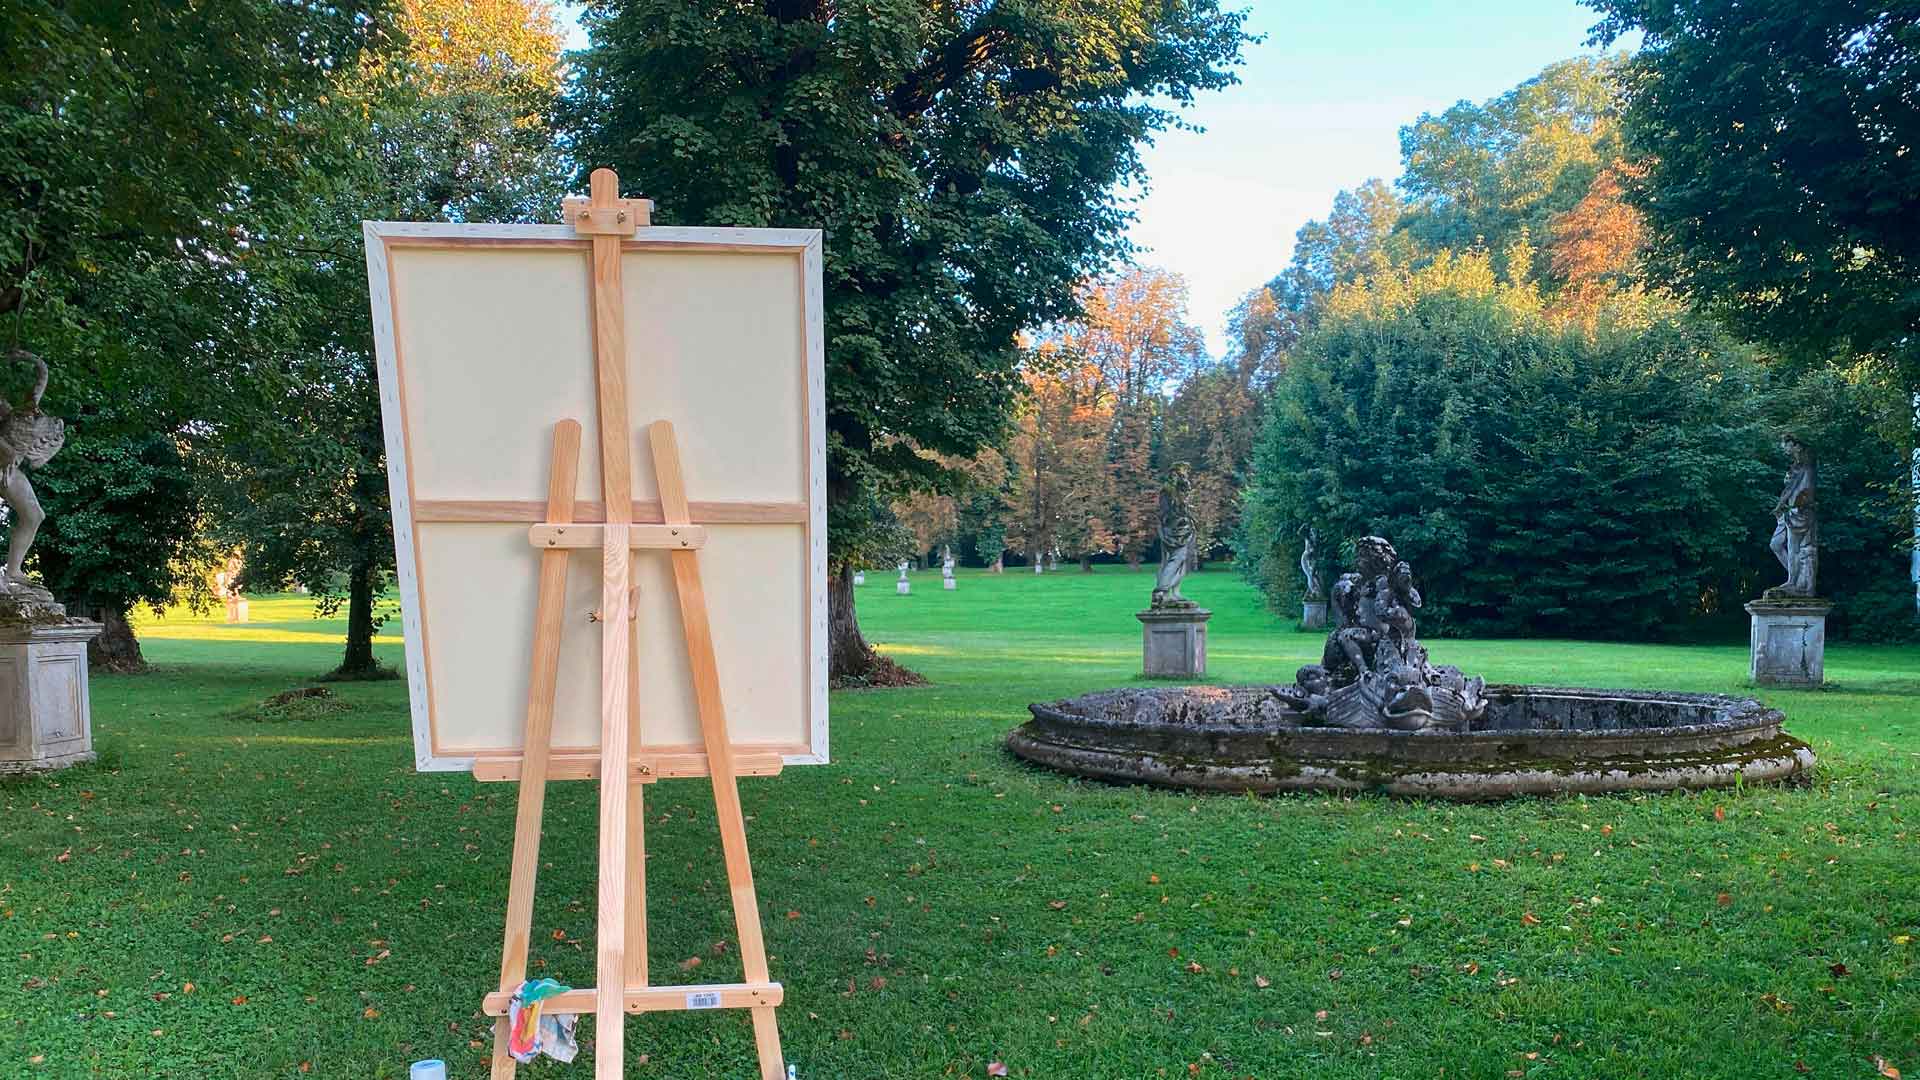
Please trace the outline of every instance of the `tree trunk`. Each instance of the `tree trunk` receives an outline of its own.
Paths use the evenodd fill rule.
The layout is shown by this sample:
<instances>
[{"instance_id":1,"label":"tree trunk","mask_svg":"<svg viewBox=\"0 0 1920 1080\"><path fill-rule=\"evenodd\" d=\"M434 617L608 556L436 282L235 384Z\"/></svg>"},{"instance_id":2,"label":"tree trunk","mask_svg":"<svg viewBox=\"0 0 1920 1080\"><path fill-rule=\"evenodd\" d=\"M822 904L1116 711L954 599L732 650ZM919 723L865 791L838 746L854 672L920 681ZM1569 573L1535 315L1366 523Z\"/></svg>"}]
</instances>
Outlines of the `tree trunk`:
<instances>
[{"instance_id":1,"label":"tree trunk","mask_svg":"<svg viewBox=\"0 0 1920 1080\"><path fill-rule=\"evenodd\" d=\"M332 675L339 678L364 678L378 673L378 665L373 653L375 585L376 571L373 553L364 545L357 550L349 573L347 635L345 652L341 665Z\"/></svg>"},{"instance_id":2,"label":"tree trunk","mask_svg":"<svg viewBox=\"0 0 1920 1080\"><path fill-rule=\"evenodd\" d=\"M858 625L851 569L849 565L829 574L829 618L828 637L830 685L834 687L891 687L926 685L926 679L879 654L865 641Z\"/></svg>"},{"instance_id":3,"label":"tree trunk","mask_svg":"<svg viewBox=\"0 0 1920 1080\"><path fill-rule=\"evenodd\" d=\"M837 683L843 680L865 678L875 660L875 653L865 640L858 625L851 567L843 567L829 575L829 619L828 638L830 679Z\"/></svg>"},{"instance_id":4,"label":"tree trunk","mask_svg":"<svg viewBox=\"0 0 1920 1080\"><path fill-rule=\"evenodd\" d=\"M88 659L92 670L122 673L143 672L147 666L137 639L125 611L112 608L94 608L87 613L102 624L103 632L88 643Z\"/></svg>"},{"instance_id":5,"label":"tree trunk","mask_svg":"<svg viewBox=\"0 0 1920 1080\"><path fill-rule=\"evenodd\" d=\"M1004 555L996 556L990 567L990 572L998 574L1004 572Z\"/></svg>"},{"instance_id":6,"label":"tree trunk","mask_svg":"<svg viewBox=\"0 0 1920 1080\"><path fill-rule=\"evenodd\" d=\"M1093 573L1093 568L1091 553L1083 553L1079 560L1081 569L1083 573Z\"/></svg>"}]
</instances>

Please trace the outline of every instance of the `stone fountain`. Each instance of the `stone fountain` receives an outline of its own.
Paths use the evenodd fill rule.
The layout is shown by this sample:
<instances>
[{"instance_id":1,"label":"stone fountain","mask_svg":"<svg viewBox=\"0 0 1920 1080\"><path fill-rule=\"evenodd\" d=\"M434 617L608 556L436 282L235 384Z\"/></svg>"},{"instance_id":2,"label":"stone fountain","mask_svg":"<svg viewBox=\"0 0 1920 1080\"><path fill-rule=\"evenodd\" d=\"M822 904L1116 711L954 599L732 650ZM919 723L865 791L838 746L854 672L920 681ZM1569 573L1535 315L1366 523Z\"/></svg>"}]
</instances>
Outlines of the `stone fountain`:
<instances>
[{"instance_id":1,"label":"stone fountain","mask_svg":"<svg viewBox=\"0 0 1920 1080\"><path fill-rule=\"evenodd\" d=\"M1029 707L1033 718L1007 737L1011 753L1038 764L1086 777L1213 791L1361 791L1467 799L1494 799L1517 795L1701 788L1781 780L1804 774L1816 763L1810 747L1782 731L1783 714L1752 699L1708 694L1493 685L1449 665L1434 665L1416 635L1414 612L1423 605L1411 568L1383 537L1356 541L1356 571L1339 577L1330 594L1340 625L1328 635L1320 663L1303 666L1291 685L1147 687L1107 690Z\"/></svg>"}]
</instances>

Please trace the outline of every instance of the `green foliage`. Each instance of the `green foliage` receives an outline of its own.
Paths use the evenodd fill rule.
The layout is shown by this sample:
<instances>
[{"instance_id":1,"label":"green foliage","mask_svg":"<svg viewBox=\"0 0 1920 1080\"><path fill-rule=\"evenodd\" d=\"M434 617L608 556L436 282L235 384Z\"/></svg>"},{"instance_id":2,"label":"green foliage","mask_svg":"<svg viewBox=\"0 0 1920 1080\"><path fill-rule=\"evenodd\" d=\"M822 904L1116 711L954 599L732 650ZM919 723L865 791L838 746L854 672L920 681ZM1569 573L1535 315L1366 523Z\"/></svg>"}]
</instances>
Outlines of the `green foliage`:
<instances>
[{"instance_id":1,"label":"green foliage","mask_svg":"<svg viewBox=\"0 0 1920 1080\"><path fill-rule=\"evenodd\" d=\"M194 531L199 523L199 491L190 465L172 436L145 430L138 410L87 409L73 418L67 443L56 458L32 477L47 516L31 555L48 589L78 610L100 608L122 614L139 601L163 608L173 602L177 570L205 566Z\"/></svg>"},{"instance_id":2,"label":"green foliage","mask_svg":"<svg viewBox=\"0 0 1920 1080\"><path fill-rule=\"evenodd\" d=\"M1577 205L1601 170L1621 157L1617 86L1622 59L1603 57L1567 60L1550 65L1537 76L1482 105L1463 101L1437 116L1427 113L1400 131L1403 174L1397 182L1411 204L1397 227L1426 251L1463 250L1480 245L1496 253L1496 267L1516 278L1543 278L1548 268L1543 252L1535 248L1533 265L1507 267L1499 259L1517 239L1545 240L1553 218Z\"/></svg>"},{"instance_id":3,"label":"green foliage","mask_svg":"<svg viewBox=\"0 0 1920 1080\"><path fill-rule=\"evenodd\" d=\"M597 0L585 16L594 47L580 57L572 104L575 158L584 166L613 165L630 187L656 198L659 223L824 228L831 538L837 563L868 547L870 488L888 495L940 479L932 453L964 458L1000 437L1018 390L1016 334L1076 311L1075 285L1129 251L1122 234L1130 216L1115 191L1144 179L1138 148L1199 91L1228 85L1243 43L1242 14L1222 11L1216 1L1099 0L1083 5L982 3L850 6L803 0L744 5L705 0Z\"/></svg>"},{"instance_id":4,"label":"green foliage","mask_svg":"<svg viewBox=\"0 0 1920 1080\"><path fill-rule=\"evenodd\" d=\"M248 378L218 346L246 323L235 282L209 289L210 270L244 257L252 206L283 191L284 179L302 172L303 131L290 121L381 30L374 11L361 4L319 5L243 0L188 4L142 0L22 0L0 6L0 315L6 315L3 336L45 357L52 372L46 409L71 421L68 445L33 480L50 515L32 557L54 591L69 602L121 614L136 600L163 603L200 570L192 533L201 524L195 447L213 428L222 401Z\"/></svg>"},{"instance_id":5,"label":"green foliage","mask_svg":"<svg viewBox=\"0 0 1920 1080\"><path fill-rule=\"evenodd\" d=\"M1764 456L1769 437L1758 406L1759 370L1747 352L1696 323L1655 309L1619 311L1592 335L1549 322L1532 287L1499 284L1485 255L1440 259L1428 268L1337 292L1327 321L1303 342L1275 390L1247 501L1247 537L1265 541L1247 567L1276 605L1297 597L1298 530L1310 524L1336 544L1370 532L1391 538L1422 577L1424 630L1456 634L1639 636L1667 633L1699 614L1725 610L1743 600L1752 575L1746 569L1770 493Z\"/></svg>"},{"instance_id":6,"label":"green foliage","mask_svg":"<svg viewBox=\"0 0 1920 1080\"><path fill-rule=\"evenodd\" d=\"M1660 237L1658 267L1661 276L1760 336L1816 361L1846 350L1889 362L1906 391L1920 385L1920 121L1913 93L1920 77L1920 3L1865 4L1844 0L1588 0L1603 16L1595 37L1606 42L1634 29L1644 30L1643 45L1628 68L1626 126L1631 146L1651 167L1634 195Z\"/></svg>"},{"instance_id":7,"label":"green foliage","mask_svg":"<svg viewBox=\"0 0 1920 1080\"><path fill-rule=\"evenodd\" d=\"M310 146L296 186L301 197L259 206L250 253L235 264L234 281L251 315L243 333L227 343L254 377L230 399L216 443L220 477L217 532L247 548L247 584L258 589L301 583L321 598L323 611L346 605L349 631L341 675L376 673L371 641L384 619L373 598L392 568L393 553L385 458L361 232L361 220L536 220L557 214L564 178L549 121L557 90L559 34L543 4L508 1L476 6L453 0L410 3L389 36L302 115Z\"/></svg>"},{"instance_id":8,"label":"green foliage","mask_svg":"<svg viewBox=\"0 0 1920 1080\"><path fill-rule=\"evenodd\" d=\"M291 4L268 0L184 4L160 0L16 0L0 8L0 314L35 299L55 299L104 266L142 252L169 257L179 252L230 252L239 215L238 189L298 163L298 147L289 139L285 116L321 90L331 71L350 61L379 28L366 4Z\"/></svg>"}]
</instances>

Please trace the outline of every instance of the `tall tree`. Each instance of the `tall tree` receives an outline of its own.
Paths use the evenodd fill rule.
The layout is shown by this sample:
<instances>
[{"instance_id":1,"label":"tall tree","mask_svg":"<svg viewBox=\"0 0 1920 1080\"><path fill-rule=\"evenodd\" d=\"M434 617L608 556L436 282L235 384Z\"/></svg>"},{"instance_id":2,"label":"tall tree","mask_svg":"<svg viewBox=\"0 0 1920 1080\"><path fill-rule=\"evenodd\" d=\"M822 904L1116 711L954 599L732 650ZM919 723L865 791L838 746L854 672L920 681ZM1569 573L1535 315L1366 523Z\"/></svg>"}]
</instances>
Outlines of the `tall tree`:
<instances>
[{"instance_id":1,"label":"tall tree","mask_svg":"<svg viewBox=\"0 0 1920 1080\"><path fill-rule=\"evenodd\" d=\"M1088 570L1093 556L1111 551L1114 540L1108 517L1114 504L1106 451L1113 415L1111 395L1103 390L1099 368L1071 349L1044 342L1023 374L1028 388L1009 439L1007 456L1012 476L1004 495L1007 544L1038 562L1056 550L1079 559Z\"/></svg>"},{"instance_id":2,"label":"tall tree","mask_svg":"<svg viewBox=\"0 0 1920 1080\"><path fill-rule=\"evenodd\" d=\"M255 321L239 348L251 354L259 378L225 430L221 450L229 469L222 532L246 544L248 581L305 584L320 597L323 613L345 606L348 634L338 676L359 678L379 673L371 645L380 620L375 606L393 557L379 401L360 230L360 220L531 220L555 215L564 184L550 119L558 89L561 34L552 6L542 0L402 0L389 46L338 78L331 107L311 117L311 131L326 151L310 160L307 201L260 221L255 256L242 265L257 298Z\"/></svg>"},{"instance_id":3,"label":"tall tree","mask_svg":"<svg viewBox=\"0 0 1920 1080\"><path fill-rule=\"evenodd\" d=\"M858 677L874 660L854 616L851 569L878 534L875 492L924 485L941 470L912 448L965 457L999 437L1018 389L1016 333L1074 313L1076 283L1128 253L1118 186L1145 180L1139 148L1200 91L1229 85L1244 42L1243 14L1222 11L1217 0L1098 0L1072 5L976 1L849 6L818 0L593 0L584 18L594 46L579 58L572 113L579 162L615 166L636 189L657 198L660 222L824 228L828 386L831 667L838 677Z\"/></svg>"},{"instance_id":4,"label":"tall tree","mask_svg":"<svg viewBox=\"0 0 1920 1080\"><path fill-rule=\"evenodd\" d=\"M164 602L193 571L184 558L202 518L193 452L230 389L249 380L214 348L235 295L209 268L231 266L247 249L244 227L250 206L285 194L285 178L298 174L305 144L288 117L307 109L382 30L378 3L288 4L273 0L235 0L214 4L20 0L0 6L0 307L9 340L46 356L53 372L46 406L73 423L69 445L46 467L40 489L49 514L33 559L60 596L106 623L94 653L108 667L138 667L141 658L125 614L135 601Z\"/></svg>"},{"instance_id":5,"label":"tall tree","mask_svg":"<svg viewBox=\"0 0 1920 1080\"><path fill-rule=\"evenodd\" d=\"M1866 3L1840 0L1587 0L1602 16L1594 37L1608 43L1637 28L1644 43L1627 69L1625 125L1632 148L1649 166L1631 196L1652 223L1660 274L1704 305L1728 315L1753 334L1817 361L1849 350L1878 361L1894 391L1881 400L1911 446L1910 396L1920 383L1920 99L1920 2Z\"/></svg>"}]
</instances>

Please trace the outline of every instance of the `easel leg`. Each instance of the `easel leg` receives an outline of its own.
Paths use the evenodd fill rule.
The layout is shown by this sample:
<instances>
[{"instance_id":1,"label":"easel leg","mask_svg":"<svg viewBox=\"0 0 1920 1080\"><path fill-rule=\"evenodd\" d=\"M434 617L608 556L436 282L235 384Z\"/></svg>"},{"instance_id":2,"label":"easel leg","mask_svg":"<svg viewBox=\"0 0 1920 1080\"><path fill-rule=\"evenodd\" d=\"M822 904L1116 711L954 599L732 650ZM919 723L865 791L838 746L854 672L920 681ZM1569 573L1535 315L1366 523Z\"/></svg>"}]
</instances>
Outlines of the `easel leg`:
<instances>
[{"instance_id":1,"label":"easel leg","mask_svg":"<svg viewBox=\"0 0 1920 1080\"><path fill-rule=\"evenodd\" d=\"M512 992L525 977L539 856L545 789L549 762L568 555L564 550L542 552L531 666L531 673L501 966L500 990ZM581 428L576 421L563 420L554 427L548 506L549 521L572 521ZM509 1053L510 1021L505 1014L496 1020L492 1068L493 1080L513 1080L517 1065Z\"/></svg>"},{"instance_id":2,"label":"easel leg","mask_svg":"<svg viewBox=\"0 0 1920 1080\"><path fill-rule=\"evenodd\" d=\"M595 1066L597 1080L621 1080L624 1070L624 986L627 974L625 939L628 918L626 885L631 869L625 834L630 820L628 740L631 707L628 679L632 630L628 617L630 570L629 531L625 524L607 523L603 545L602 734L599 813L597 947L596 983Z\"/></svg>"},{"instance_id":3,"label":"easel leg","mask_svg":"<svg viewBox=\"0 0 1920 1080\"><path fill-rule=\"evenodd\" d=\"M740 802L702 576L696 551L675 550L670 553L702 734L710 769L717 817L740 944L745 978L749 983L770 981L763 934L746 840L744 817ZM664 519L669 525L691 522L678 448L671 423L660 421L650 426L649 431ZM761 1080L784 1080L785 1070L773 1006L751 1008Z\"/></svg>"},{"instance_id":4,"label":"easel leg","mask_svg":"<svg viewBox=\"0 0 1920 1080\"><path fill-rule=\"evenodd\" d=\"M644 780L630 780L628 799L627 905L626 940L626 987L641 988L648 985L648 967L645 844ZM635 633L629 652L629 736L631 745L641 745L638 683L639 679L639 635Z\"/></svg>"}]
</instances>

